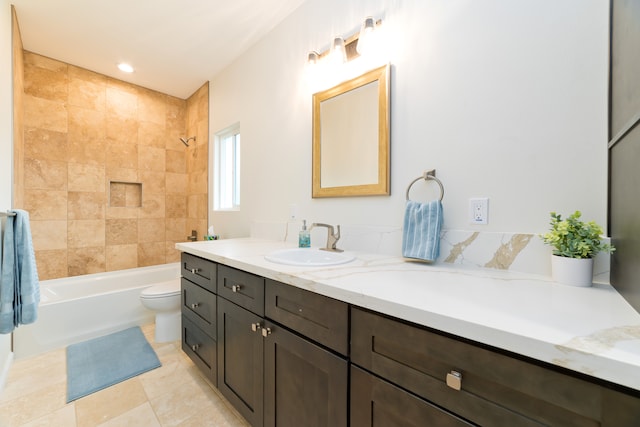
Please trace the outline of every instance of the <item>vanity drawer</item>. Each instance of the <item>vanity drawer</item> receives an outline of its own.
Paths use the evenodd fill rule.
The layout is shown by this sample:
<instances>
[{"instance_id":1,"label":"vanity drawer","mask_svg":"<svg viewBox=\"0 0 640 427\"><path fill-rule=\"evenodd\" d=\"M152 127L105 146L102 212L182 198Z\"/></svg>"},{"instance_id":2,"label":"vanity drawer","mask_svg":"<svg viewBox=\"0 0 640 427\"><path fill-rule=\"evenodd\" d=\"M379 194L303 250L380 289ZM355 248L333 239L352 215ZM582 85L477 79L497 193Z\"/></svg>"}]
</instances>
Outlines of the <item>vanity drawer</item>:
<instances>
[{"instance_id":1,"label":"vanity drawer","mask_svg":"<svg viewBox=\"0 0 640 427\"><path fill-rule=\"evenodd\" d=\"M200 329L184 315L182 317L182 349L190 358L194 363L207 377L213 384L217 386L217 348L216 341Z\"/></svg>"},{"instance_id":2,"label":"vanity drawer","mask_svg":"<svg viewBox=\"0 0 640 427\"><path fill-rule=\"evenodd\" d=\"M471 427L471 424L414 395L392 384L351 365L351 386L350 399L351 403L350 416L350 425L362 427L386 426L421 427L428 426L451 427Z\"/></svg>"},{"instance_id":3,"label":"vanity drawer","mask_svg":"<svg viewBox=\"0 0 640 427\"><path fill-rule=\"evenodd\" d=\"M212 292L216 293L216 274L217 266L214 262L183 252L181 256L181 273L183 277L194 283L195 283Z\"/></svg>"},{"instance_id":4,"label":"vanity drawer","mask_svg":"<svg viewBox=\"0 0 640 427\"><path fill-rule=\"evenodd\" d=\"M275 281L267 279L265 287L265 316L303 335L344 355L348 355L348 305L343 302Z\"/></svg>"},{"instance_id":5,"label":"vanity drawer","mask_svg":"<svg viewBox=\"0 0 640 427\"><path fill-rule=\"evenodd\" d=\"M584 427L601 425L599 421L603 415L603 394L600 386L559 372L472 344L432 332L418 325L412 325L353 307L351 315L352 338L351 357L352 362L468 420L481 425L504 425L535 426L544 425ZM447 385L447 375L458 371L461 375L461 389L457 390ZM451 376L452 384L457 380Z\"/></svg>"},{"instance_id":6,"label":"vanity drawer","mask_svg":"<svg viewBox=\"0 0 640 427\"><path fill-rule=\"evenodd\" d=\"M223 265L219 265L217 279L217 293L226 299L260 316L264 316L264 278L239 270Z\"/></svg>"},{"instance_id":7,"label":"vanity drawer","mask_svg":"<svg viewBox=\"0 0 640 427\"><path fill-rule=\"evenodd\" d=\"M214 339L216 338L216 295L183 278L181 279L182 301L182 313L194 323L202 330Z\"/></svg>"}]
</instances>

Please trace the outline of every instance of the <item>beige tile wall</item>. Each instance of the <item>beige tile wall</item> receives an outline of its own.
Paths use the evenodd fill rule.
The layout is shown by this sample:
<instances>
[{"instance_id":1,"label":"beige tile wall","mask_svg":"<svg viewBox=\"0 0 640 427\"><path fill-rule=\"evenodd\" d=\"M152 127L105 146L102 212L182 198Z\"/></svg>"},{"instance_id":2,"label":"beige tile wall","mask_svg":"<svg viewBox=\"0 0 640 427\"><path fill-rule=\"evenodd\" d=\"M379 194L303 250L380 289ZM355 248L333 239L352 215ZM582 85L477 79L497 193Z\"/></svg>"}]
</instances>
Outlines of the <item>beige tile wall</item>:
<instances>
[{"instance_id":1,"label":"beige tile wall","mask_svg":"<svg viewBox=\"0 0 640 427\"><path fill-rule=\"evenodd\" d=\"M187 181L182 184L186 187L187 198L186 202L187 212L187 230L197 230L199 239L207 232L208 180L208 144L209 88L207 83L194 93L187 101L187 133L189 137L196 136L196 142L191 141L190 146L187 150Z\"/></svg>"},{"instance_id":2,"label":"beige tile wall","mask_svg":"<svg viewBox=\"0 0 640 427\"><path fill-rule=\"evenodd\" d=\"M207 83L186 101L130 84L68 64L24 51L24 166L23 207L31 212L31 224L40 280L174 262L180 258L174 247L176 242L184 240L194 226L201 237L206 230L207 218L206 200L207 182L208 87ZM141 184L141 189L113 196L126 198L124 203L110 203L110 181ZM179 137L197 133L197 143L187 149L180 141Z\"/></svg>"},{"instance_id":3,"label":"beige tile wall","mask_svg":"<svg viewBox=\"0 0 640 427\"><path fill-rule=\"evenodd\" d=\"M13 207L23 206L24 172L24 81L24 62L22 41L17 17L15 8L12 4L12 31L13 85L14 89L13 98L13 147ZM7 206L0 209L8 209L12 206Z\"/></svg>"}]
</instances>

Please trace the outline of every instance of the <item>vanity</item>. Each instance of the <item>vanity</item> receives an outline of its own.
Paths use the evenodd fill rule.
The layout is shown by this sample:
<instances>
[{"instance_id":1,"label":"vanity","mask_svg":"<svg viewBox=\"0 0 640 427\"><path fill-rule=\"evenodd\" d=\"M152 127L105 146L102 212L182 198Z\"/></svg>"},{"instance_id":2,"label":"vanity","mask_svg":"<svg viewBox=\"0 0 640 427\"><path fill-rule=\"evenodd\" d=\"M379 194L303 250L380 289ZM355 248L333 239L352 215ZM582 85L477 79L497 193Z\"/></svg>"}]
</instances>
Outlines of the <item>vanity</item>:
<instances>
[{"instance_id":1,"label":"vanity","mask_svg":"<svg viewBox=\"0 0 640 427\"><path fill-rule=\"evenodd\" d=\"M640 317L608 284L578 289L554 283L543 277L490 270L467 270L444 265L426 265L384 255L357 253L350 263L321 267L309 267L278 264L265 260L265 255L291 247L287 243L254 239L234 239L209 242L180 243L175 246L182 251L182 347L207 378L253 426L406 426L638 426L640 422Z\"/></svg>"}]
</instances>

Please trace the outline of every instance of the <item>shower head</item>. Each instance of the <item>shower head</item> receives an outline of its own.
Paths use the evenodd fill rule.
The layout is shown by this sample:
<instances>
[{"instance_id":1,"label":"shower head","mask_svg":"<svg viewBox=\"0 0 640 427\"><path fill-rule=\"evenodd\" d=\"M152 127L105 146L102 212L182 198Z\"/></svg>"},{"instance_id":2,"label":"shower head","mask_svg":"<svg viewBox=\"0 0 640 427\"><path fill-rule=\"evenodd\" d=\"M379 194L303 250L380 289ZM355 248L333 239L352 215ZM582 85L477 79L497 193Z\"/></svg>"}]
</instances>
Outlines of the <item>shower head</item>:
<instances>
[{"instance_id":1,"label":"shower head","mask_svg":"<svg viewBox=\"0 0 640 427\"><path fill-rule=\"evenodd\" d=\"M194 136L192 137L186 138L186 139L182 137L179 138L182 143L186 146L188 147L190 145L189 142L189 141L193 140L194 142L196 139L196 137Z\"/></svg>"}]
</instances>

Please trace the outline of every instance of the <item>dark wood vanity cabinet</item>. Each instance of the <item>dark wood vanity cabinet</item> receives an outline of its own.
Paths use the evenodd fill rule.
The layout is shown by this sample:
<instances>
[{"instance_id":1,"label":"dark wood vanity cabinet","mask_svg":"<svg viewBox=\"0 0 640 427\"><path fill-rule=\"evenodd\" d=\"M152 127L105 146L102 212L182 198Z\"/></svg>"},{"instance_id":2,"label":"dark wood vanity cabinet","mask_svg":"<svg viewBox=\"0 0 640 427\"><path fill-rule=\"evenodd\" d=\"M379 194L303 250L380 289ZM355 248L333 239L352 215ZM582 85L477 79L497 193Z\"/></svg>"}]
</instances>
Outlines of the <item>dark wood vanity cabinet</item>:
<instances>
[{"instance_id":1,"label":"dark wood vanity cabinet","mask_svg":"<svg viewBox=\"0 0 640 427\"><path fill-rule=\"evenodd\" d=\"M217 298L216 293L216 277L217 265L211 262L183 252L181 259L181 278L182 349L192 360L211 382L215 385L217 381L216 360L216 341L217 337L216 318Z\"/></svg>"},{"instance_id":2,"label":"dark wood vanity cabinet","mask_svg":"<svg viewBox=\"0 0 640 427\"><path fill-rule=\"evenodd\" d=\"M532 360L341 302L312 292L183 253L182 305L183 335L182 348L237 410L252 426L289 427L434 426L438 427L489 426L640 427L640 393L618 388Z\"/></svg>"},{"instance_id":3,"label":"dark wood vanity cabinet","mask_svg":"<svg viewBox=\"0 0 640 427\"><path fill-rule=\"evenodd\" d=\"M640 425L640 399L559 371L432 331L422 327L352 307L351 329L352 337L351 362L370 372L352 371L351 425L413 425L410 417L422 417L422 425L464 425L463 421L482 426L506 426L631 427ZM381 424L368 418L379 412L387 421L404 412L405 419L399 424L386 421ZM426 406L435 405L450 413L453 420L442 421L443 414ZM408 402L407 393L423 402ZM371 388L370 397L361 397L367 387ZM378 406L386 409L378 411L371 411ZM404 406L414 409L397 410ZM380 377L365 379L365 375ZM383 388L388 395L381 395Z\"/></svg>"},{"instance_id":4,"label":"dark wood vanity cabinet","mask_svg":"<svg viewBox=\"0 0 640 427\"><path fill-rule=\"evenodd\" d=\"M346 427L348 418L348 304L279 282L267 280L265 312L269 320L265 324L265 416L264 425L268 427L322 427Z\"/></svg>"},{"instance_id":5,"label":"dark wood vanity cabinet","mask_svg":"<svg viewBox=\"0 0 640 427\"><path fill-rule=\"evenodd\" d=\"M348 350L348 305L310 292L221 265L218 270L218 389L246 419L253 426L295 427L304 426L346 427L348 414L348 363L345 355Z\"/></svg>"}]
</instances>

